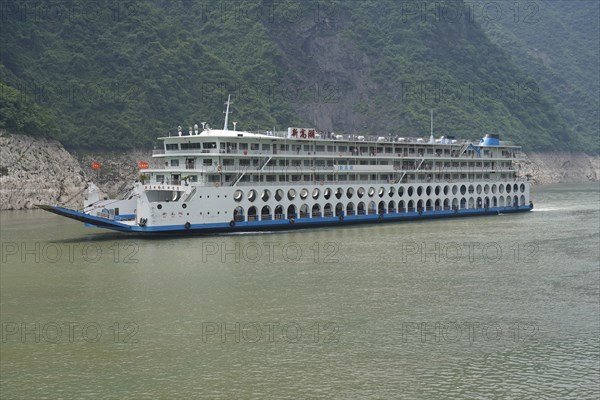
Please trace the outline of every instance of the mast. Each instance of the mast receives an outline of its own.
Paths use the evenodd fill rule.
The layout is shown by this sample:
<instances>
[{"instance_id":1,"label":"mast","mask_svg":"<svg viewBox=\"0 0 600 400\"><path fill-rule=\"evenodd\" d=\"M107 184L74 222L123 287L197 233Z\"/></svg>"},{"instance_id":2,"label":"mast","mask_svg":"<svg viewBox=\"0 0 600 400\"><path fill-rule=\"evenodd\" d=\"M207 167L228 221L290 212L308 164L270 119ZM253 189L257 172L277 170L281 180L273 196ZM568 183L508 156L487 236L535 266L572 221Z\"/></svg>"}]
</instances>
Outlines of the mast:
<instances>
[{"instance_id":1,"label":"mast","mask_svg":"<svg viewBox=\"0 0 600 400\"><path fill-rule=\"evenodd\" d=\"M230 111L229 113L230 99L230 95L229 93L227 102L225 103L227 107L226 106L225 117L224 126L223 130L228 130L228 118Z\"/></svg>"},{"instance_id":2,"label":"mast","mask_svg":"<svg viewBox=\"0 0 600 400\"><path fill-rule=\"evenodd\" d=\"M433 131L433 109L430 110L431 115L431 119L430 126L431 124L430 132L430 136L429 143L431 144L435 143L435 141Z\"/></svg>"}]
</instances>

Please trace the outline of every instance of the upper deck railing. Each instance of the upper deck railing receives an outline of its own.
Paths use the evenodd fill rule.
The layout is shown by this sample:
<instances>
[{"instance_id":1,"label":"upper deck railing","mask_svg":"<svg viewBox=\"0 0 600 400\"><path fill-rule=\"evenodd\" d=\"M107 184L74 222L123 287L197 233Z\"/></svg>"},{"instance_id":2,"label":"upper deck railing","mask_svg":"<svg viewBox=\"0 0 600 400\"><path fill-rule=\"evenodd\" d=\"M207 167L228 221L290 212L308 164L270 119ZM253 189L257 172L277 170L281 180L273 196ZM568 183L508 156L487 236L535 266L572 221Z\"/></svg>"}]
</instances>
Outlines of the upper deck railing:
<instances>
[{"instance_id":1,"label":"upper deck railing","mask_svg":"<svg viewBox=\"0 0 600 400\"><path fill-rule=\"evenodd\" d=\"M458 158L467 159L495 159L499 160L516 159L520 159L524 157L523 153L519 151L514 151L507 155L482 154L480 157L462 154L456 152L453 154L425 154L405 152L379 152L371 153L365 152L359 153L347 151L318 151L314 150L308 151L303 150L291 151L287 151L273 150L269 151L261 150L247 150L203 149L173 150L155 149L152 153L153 156L157 156L170 155L175 156L196 155L202 155L214 157L231 156L247 156L262 157L283 156L291 158L299 158L304 159L308 157L345 158L349 157L359 159L387 158L432 159L454 159Z\"/></svg>"},{"instance_id":2,"label":"upper deck railing","mask_svg":"<svg viewBox=\"0 0 600 400\"><path fill-rule=\"evenodd\" d=\"M237 132L247 134L253 134L259 136L262 140L266 136L277 138L286 139L303 143L318 142L346 142L359 143L364 142L369 143L392 144L434 145L459 145L472 143L476 145L478 142L471 139L455 139L451 137L444 137L436 139L436 143L429 143L429 136L425 137L414 136L400 137L389 135L380 136L369 134L337 134L333 132L317 132L315 136L310 138L297 136L295 137L290 137L288 131L278 131L258 130L256 131L227 131L230 132ZM201 133L189 135L184 133L182 136L176 135L171 135L169 131L168 138L179 138L186 139L200 137L210 137ZM508 141L502 140L499 147L516 147L512 141ZM253 137L244 135L243 140L251 139ZM231 139L238 139L236 136Z\"/></svg>"}]
</instances>

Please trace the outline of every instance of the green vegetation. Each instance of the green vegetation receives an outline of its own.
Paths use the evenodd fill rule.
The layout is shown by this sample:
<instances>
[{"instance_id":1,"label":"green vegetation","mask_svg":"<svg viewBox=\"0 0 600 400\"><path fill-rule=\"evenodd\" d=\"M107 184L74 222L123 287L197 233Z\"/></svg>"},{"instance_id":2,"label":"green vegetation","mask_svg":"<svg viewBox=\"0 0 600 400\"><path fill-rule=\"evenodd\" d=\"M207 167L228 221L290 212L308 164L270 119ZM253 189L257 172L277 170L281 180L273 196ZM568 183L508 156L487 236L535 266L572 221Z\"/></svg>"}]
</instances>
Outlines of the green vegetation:
<instances>
[{"instance_id":1,"label":"green vegetation","mask_svg":"<svg viewBox=\"0 0 600 400\"><path fill-rule=\"evenodd\" d=\"M562 142L572 143L571 134L552 105L539 90L534 80L516 67L502 50L490 42L477 24L436 17L429 12L406 18L401 7L393 0L383 1L352 3L352 25L359 27L351 32L352 36L376 60L372 76L381 88L364 105L372 121L394 121L393 126L402 126L405 134L428 131L430 107L436 110L436 131L466 137L472 137L482 133L498 132L506 139L511 139L528 148L559 149ZM445 5L453 11L447 15L468 15L468 9L459 1ZM370 20L370 24L360 24L365 20Z\"/></svg>"},{"instance_id":2,"label":"green vegetation","mask_svg":"<svg viewBox=\"0 0 600 400\"><path fill-rule=\"evenodd\" d=\"M543 91L549 97L567 126L574 132L573 141L567 144L569 148L583 149L589 152L596 153L600 152L598 136L600 129L600 84L599 75L600 39L599 34L600 2L593 0L539 0L535 2L518 0L504 10L511 13L501 18L481 24L485 31L494 43L503 48L511 55L511 61L535 78ZM481 4L486 4L485 0L480 0Z\"/></svg>"},{"instance_id":3,"label":"green vegetation","mask_svg":"<svg viewBox=\"0 0 600 400\"><path fill-rule=\"evenodd\" d=\"M25 133L34 136L42 136L46 137L51 136L56 137L59 133L55 118L51 113L45 110L25 94L0 82L0 129L15 133Z\"/></svg>"},{"instance_id":4,"label":"green vegetation","mask_svg":"<svg viewBox=\"0 0 600 400\"><path fill-rule=\"evenodd\" d=\"M65 7L71 3L49 1L55 11L61 7L63 12L43 13L39 1L29 0L16 2L2 22L0 80L2 84L0 127L12 131L54 137L73 149L125 149L151 146L157 137L207 120L214 128L223 125L223 103L231 92L234 103L230 121L239 121L238 130L277 129L304 124L324 129L323 120L331 121L331 128L337 131L405 135L429 133L429 109L435 109L437 133L476 138L485 133L497 132L529 149L549 150L560 149L599 151L591 145L595 125L589 119L597 109L597 78L595 98L582 82L568 86L587 93L584 105L551 91L552 79L574 82L561 74L575 72L555 67L550 77L538 74L538 65L526 54L504 51L511 47L493 32L508 32L509 26L485 27L493 42L477 23L437 21L433 18L407 17L405 3L392 0L368 1L284 1L275 8L237 1L197 2L182 0L151 0L143 2L101 2L89 7ZM562 28L580 39L587 31L575 26L583 10L565 7L556 11L570 16ZM597 45L587 65L581 65L587 71L597 63ZM593 39L578 43L574 50L593 48ZM556 58L571 66L568 54L557 53ZM462 1L453 1L451 5L465 13L466 7ZM334 91L329 91L323 82L333 83ZM332 101L320 101L330 93Z\"/></svg>"}]
</instances>

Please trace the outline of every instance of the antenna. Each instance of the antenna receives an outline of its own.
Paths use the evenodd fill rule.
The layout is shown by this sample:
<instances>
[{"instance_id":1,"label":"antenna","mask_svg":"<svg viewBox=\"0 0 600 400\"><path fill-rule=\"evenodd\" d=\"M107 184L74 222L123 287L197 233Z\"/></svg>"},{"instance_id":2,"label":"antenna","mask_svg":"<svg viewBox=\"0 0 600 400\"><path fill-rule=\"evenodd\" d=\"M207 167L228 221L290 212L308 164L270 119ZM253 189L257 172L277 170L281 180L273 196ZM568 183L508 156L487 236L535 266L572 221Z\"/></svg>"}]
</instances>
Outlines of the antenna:
<instances>
[{"instance_id":1,"label":"antenna","mask_svg":"<svg viewBox=\"0 0 600 400\"><path fill-rule=\"evenodd\" d=\"M225 103L227 107L226 106L226 111L223 113L227 114L225 116L224 126L223 130L228 130L228 118L230 111L229 112L230 100L230 95L229 93L227 102Z\"/></svg>"}]
</instances>

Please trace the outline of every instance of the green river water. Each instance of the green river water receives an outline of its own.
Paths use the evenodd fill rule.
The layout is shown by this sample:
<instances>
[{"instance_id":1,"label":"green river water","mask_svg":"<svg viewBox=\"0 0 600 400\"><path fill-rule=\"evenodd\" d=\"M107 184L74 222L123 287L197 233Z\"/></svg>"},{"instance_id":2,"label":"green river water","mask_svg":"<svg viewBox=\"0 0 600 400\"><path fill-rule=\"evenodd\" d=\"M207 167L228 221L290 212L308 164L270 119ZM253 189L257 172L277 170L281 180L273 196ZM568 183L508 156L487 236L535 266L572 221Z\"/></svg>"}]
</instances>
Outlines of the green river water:
<instances>
[{"instance_id":1,"label":"green river water","mask_svg":"<svg viewBox=\"0 0 600 400\"><path fill-rule=\"evenodd\" d=\"M313 398L366 399L596 399L600 393L599 335L600 201L598 184L535 187L532 196L536 210L523 214L271 233L179 238L142 239L93 228L41 211L0 212L2 255L0 274L2 339L0 346L0 399L114 398L307 399Z\"/></svg>"}]
</instances>

